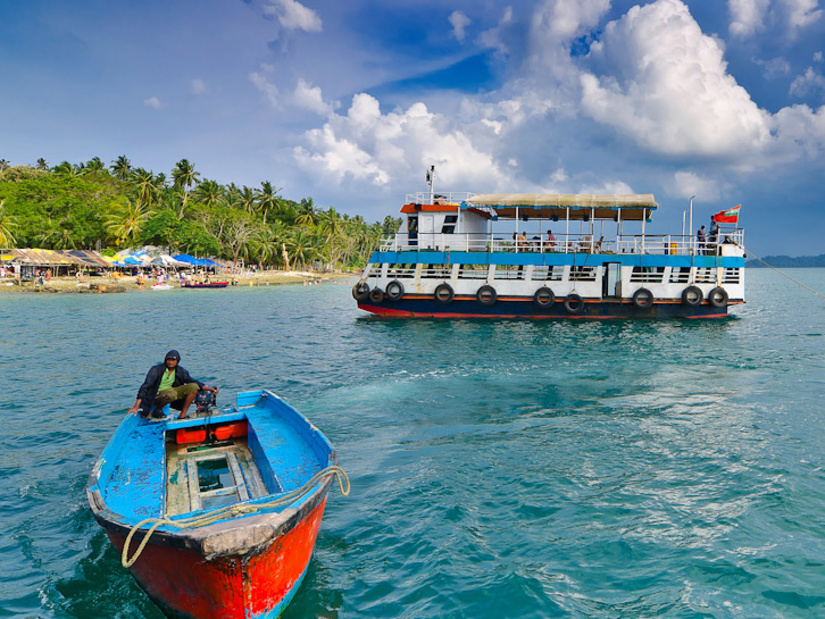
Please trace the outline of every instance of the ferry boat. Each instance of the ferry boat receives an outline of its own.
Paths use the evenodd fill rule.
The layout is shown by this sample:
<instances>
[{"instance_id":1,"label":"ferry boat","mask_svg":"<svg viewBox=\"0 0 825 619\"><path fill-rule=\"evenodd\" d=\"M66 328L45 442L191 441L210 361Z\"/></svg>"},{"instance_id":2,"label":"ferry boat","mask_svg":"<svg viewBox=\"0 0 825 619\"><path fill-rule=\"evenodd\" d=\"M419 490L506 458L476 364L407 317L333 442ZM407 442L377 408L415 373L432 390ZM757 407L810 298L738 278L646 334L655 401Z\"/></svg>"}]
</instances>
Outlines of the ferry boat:
<instances>
[{"instance_id":1,"label":"ferry boat","mask_svg":"<svg viewBox=\"0 0 825 619\"><path fill-rule=\"evenodd\" d=\"M679 235L648 234L646 228L658 206L652 194L616 195L546 194L436 194L431 191L408 195L401 211L403 224L393 238L384 239L351 291L360 309L379 315L407 317L592 318L718 318L726 316L730 306L744 303L744 260L743 229L738 226L738 207L713 216L719 227L702 240L683 230Z\"/></svg>"}]
</instances>

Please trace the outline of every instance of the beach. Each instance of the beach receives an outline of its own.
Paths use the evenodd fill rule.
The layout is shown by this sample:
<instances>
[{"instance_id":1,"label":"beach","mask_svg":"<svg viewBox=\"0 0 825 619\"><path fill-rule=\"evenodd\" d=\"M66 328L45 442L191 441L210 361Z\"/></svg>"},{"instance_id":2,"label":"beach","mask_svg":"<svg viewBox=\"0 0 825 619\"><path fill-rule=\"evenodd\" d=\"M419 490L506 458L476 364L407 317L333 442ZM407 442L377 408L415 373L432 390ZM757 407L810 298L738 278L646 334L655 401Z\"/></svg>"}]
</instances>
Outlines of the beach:
<instances>
[{"instance_id":1,"label":"beach","mask_svg":"<svg viewBox=\"0 0 825 619\"><path fill-rule=\"evenodd\" d=\"M144 277L144 284L140 286L137 276L116 274L91 277L85 274L80 280L75 277L51 277L40 285L37 279L22 283L12 278L0 278L0 294L12 293L108 293L149 291L157 279ZM231 282L228 288L237 287L264 286L308 283L314 285L327 282L354 281L359 277L358 273L351 271L294 271L266 270L255 272L246 272L234 275L212 275L208 280L212 282ZM173 287L180 287L180 281L173 275L170 282ZM199 281L196 277L191 281Z\"/></svg>"}]
</instances>

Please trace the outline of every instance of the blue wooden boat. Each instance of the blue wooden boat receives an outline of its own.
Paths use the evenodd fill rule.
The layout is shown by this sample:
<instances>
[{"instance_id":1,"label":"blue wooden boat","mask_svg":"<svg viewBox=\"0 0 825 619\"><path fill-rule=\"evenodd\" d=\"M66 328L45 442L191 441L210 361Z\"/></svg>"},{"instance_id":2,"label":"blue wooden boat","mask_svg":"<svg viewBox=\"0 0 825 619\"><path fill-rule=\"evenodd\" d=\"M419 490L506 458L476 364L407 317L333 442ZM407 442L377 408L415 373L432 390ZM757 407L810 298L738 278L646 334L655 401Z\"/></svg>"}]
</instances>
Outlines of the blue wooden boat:
<instances>
[{"instance_id":1,"label":"blue wooden boat","mask_svg":"<svg viewBox=\"0 0 825 619\"><path fill-rule=\"evenodd\" d=\"M345 474L336 465L336 452L322 433L302 415L269 390L238 394L236 406L223 412L206 407L190 418L151 422L130 414L123 420L94 467L86 491L93 514L142 588L168 615L190 619L223 618L253 619L278 617L295 594L305 574L318 533L330 486L335 476L344 495L350 490Z\"/></svg>"}]
</instances>

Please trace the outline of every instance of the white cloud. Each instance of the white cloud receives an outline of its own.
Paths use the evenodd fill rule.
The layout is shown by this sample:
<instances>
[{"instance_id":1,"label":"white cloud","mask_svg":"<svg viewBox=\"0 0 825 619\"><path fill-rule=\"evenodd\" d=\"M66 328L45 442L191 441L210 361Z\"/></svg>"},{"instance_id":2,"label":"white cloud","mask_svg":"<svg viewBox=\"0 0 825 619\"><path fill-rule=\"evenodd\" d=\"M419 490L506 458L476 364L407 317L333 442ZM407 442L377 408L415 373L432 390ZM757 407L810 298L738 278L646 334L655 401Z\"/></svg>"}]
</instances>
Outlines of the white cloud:
<instances>
[{"instance_id":1,"label":"white cloud","mask_svg":"<svg viewBox=\"0 0 825 619\"><path fill-rule=\"evenodd\" d=\"M586 72L580 76L583 110L597 121L614 127L650 151L671 156L693 156L727 158L741 158L742 154L762 150L769 138L769 117L751 99L748 93L727 73L722 50L717 40L703 34L681 0L659 0L643 7L634 7L622 18L607 25L601 42L592 46L591 54L604 65L613 69L613 74L600 77Z\"/></svg>"},{"instance_id":2,"label":"white cloud","mask_svg":"<svg viewBox=\"0 0 825 619\"><path fill-rule=\"evenodd\" d=\"M312 111L324 116L329 115L338 105L325 102L323 99L321 88L310 84L303 79L299 79L296 89L293 96L295 104L300 108Z\"/></svg>"},{"instance_id":3,"label":"white cloud","mask_svg":"<svg viewBox=\"0 0 825 619\"><path fill-rule=\"evenodd\" d=\"M481 47L495 49L503 53L507 52L507 46L504 41L502 35L502 31L508 27L513 21L513 13L512 8L508 6L504 11L497 26L480 34L477 42Z\"/></svg>"},{"instance_id":4,"label":"white cloud","mask_svg":"<svg viewBox=\"0 0 825 619\"><path fill-rule=\"evenodd\" d=\"M206 87L204 82L200 79L192 79L190 83L190 90L191 94L196 95L200 95L206 93Z\"/></svg>"},{"instance_id":5,"label":"white cloud","mask_svg":"<svg viewBox=\"0 0 825 619\"><path fill-rule=\"evenodd\" d=\"M825 77L815 71L812 67L808 67L804 74L796 77L790 85L789 94L800 97L804 97L811 93L821 90L825 90Z\"/></svg>"},{"instance_id":6,"label":"white cloud","mask_svg":"<svg viewBox=\"0 0 825 619\"><path fill-rule=\"evenodd\" d=\"M294 0L274 0L269 4L265 5L263 10L265 14L277 17L280 24L285 28L289 30L301 30L307 32L320 32L322 29L322 21L316 12L309 8Z\"/></svg>"},{"instance_id":7,"label":"white cloud","mask_svg":"<svg viewBox=\"0 0 825 619\"><path fill-rule=\"evenodd\" d=\"M274 67L270 65L262 65L259 71L253 72L249 75L249 79L261 93L263 93L272 107L277 107L279 100L279 92L275 84L271 82L268 76L274 73Z\"/></svg>"},{"instance_id":8,"label":"white cloud","mask_svg":"<svg viewBox=\"0 0 825 619\"><path fill-rule=\"evenodd\" d=\"M423 103L415 103L406 110L398 109L383 115L376 98L362 93L355 96L346 115L333 115L323 128L310 131L305 134L306 146L296 148L294 154L300 166L314 174L341 183L346 177L379 186L383 186L400 179L417 178L421 170L430 165L437 165L439 181L451 187L457 186L498 188L512 186L491 154L475 147L469 135L455 126L449 118L430 112Z\"/></svg>"},{"instance_id":9,"label":"white cloud","mask_svg":"<svg viewBox=\"0 0 825 619\"><path fill-rule=\"evenodd\" d=\"M784 57L779 57L767 61L755 60L756 64L763 67L763 75L765 78L770 80L789 75L791 71L790 63Z\"/></svg>"},{"instance_id":10,"label":"white cloud","mask_svg":"<svg viewBox=\"0 0 825 619\"><path fill-rule=\"evenodd\" d=\"M728 0L728 5L731 16L731 23L729 27L730 33L735 36L744 37L752 35L756 32L765 28L764 23L770 0Z\"/></svg>"},{"instance_id":11,"label":"white cloud","mask_svg":"<svg viewBox=\"0 0 825 619\"><path fill-rule=\"evenodd\" d=\"M706 202L713 202L719 200L721 193L719 182L715 179L704 177L694 172L688 171L679 171L674 174L672 179L667 185L667 189L670 194L678 197L688 199L695 195L699 201Z\"/></svg>"},{"instance_id":12,"label":"white cloud","mask_svg":"<svg viewBox=\"0 0 825 619\"><path fill-rule=\"evenodd\" d=\"M143 102L145 106L150 107L154 109L159 109L163 106L160 101L157 97L153 96L152 97L145 99Z\"/></svg>"},{"instance_id":13,"label":"white cloud","mask_svg":"<svg viewBox=\"0 0 825 619\"><path fill-rule=\"evenodd\" d=\"M781 109L775 116L775 122L780 140L777 145L778 155L784 155L786 159L792 161L798 158L800 147L807 156L813 158L820 155L825 145L825 105L815 110L806 105L797 105Z\"/></svg>"},{"instance_id":14,"label":"white cloud","mask_svg":"<svg viewBox=\"0 0 825 619\"><path fill-rule=\"evenodd\" d=\"M804 28L818 21L822 16L823 10L818 8L818 0L780 0L779 3L785 11L790 29L794 31Z\"/></svg>"},{"instance_id":15,"label":"white cloud","mask_svg":"<svg viewBox=\"0 0 825 619\"><path fill-rule=\"evenodd\" d=\"M466 35L466 28L472 21L462 12L457 10L450 14L448 19L453 28L453 35L460 42L464 40Z\"/></svg>"}]
</instances>

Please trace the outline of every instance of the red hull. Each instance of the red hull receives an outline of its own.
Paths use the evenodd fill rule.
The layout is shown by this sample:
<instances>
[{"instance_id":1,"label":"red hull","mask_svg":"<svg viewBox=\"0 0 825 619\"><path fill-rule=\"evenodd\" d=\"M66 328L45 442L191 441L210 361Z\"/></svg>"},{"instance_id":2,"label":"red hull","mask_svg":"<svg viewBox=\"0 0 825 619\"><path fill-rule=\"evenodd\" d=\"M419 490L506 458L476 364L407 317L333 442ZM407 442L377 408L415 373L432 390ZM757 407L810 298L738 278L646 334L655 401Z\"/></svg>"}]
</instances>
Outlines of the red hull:
<instances>
[{"instance_id":1,"label":"red hull","mask_svg":"<svg viewBox=\"0 0 825 619\"><path fill-rule=\"evenodd\" d=\"M171 547L150 542L131 569L135 578L157 604L169 612L188 619L249 619L278 616L294 594L308 565L319 530L326 502L325 496L303 519L264 550L252 555L223 556L209 560L190 550ZM126 538L118 533L107 530L110 540L121 552ZM139 533L133 542L132 549L141 538Z\"/></svg>"}]
</instances>

